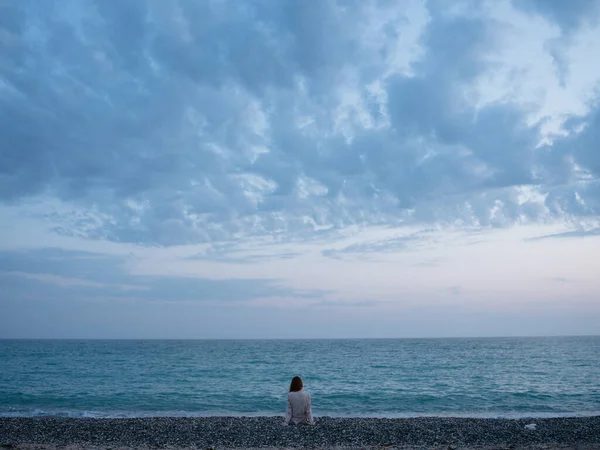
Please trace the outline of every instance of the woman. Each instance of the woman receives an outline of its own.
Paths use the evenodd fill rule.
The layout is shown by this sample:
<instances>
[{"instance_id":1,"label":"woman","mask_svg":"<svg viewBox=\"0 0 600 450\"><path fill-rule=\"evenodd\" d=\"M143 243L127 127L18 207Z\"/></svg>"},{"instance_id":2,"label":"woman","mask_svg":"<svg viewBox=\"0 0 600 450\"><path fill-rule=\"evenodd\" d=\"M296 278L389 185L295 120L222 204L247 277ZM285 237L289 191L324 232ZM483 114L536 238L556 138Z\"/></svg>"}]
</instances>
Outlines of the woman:
<instances>
[{"instance_id":1,"label":"woman","mask_svg":"<svg viewBox=\"0 0 600 450\"><path fill-rule=\"evenodd\" d=\"M287 400L287 407L284 425L288 425L290 421L294 424L309 424L314 425L315 423L312 416L310 395L306 392L302 391L303 383L300 377L295 376L291 382Z\"/></svg>"}]
</instances>

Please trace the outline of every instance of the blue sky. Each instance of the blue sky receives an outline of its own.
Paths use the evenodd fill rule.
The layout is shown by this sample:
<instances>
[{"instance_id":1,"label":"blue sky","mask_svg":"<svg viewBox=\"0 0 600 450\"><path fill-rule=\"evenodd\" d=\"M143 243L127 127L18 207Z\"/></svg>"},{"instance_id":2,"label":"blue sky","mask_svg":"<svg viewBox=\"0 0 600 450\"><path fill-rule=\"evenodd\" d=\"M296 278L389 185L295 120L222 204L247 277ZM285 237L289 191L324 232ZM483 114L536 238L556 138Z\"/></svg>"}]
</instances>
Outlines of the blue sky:
<instances>
[{"instance_id":1,"label":"blue sky","mask_svg":"<svg viewBox=\"0 0 600 450\"><path fill-rule=\"evenodd\" d=\"M23 0L0 5L0 337L189 338L381 337L600 334L600 64L600 5L594 0L449 1L161 0Z\"/></svg>"}]
</instances>

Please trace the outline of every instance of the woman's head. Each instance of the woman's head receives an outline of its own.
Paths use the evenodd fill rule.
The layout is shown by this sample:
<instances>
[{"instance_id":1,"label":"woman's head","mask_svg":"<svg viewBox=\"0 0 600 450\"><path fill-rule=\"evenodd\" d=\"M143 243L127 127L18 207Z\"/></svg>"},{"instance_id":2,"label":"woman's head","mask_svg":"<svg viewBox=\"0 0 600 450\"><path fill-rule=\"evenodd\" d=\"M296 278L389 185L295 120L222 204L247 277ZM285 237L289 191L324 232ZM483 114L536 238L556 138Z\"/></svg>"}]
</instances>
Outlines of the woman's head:
<instances>
[{"instance_id":1,"label":"woman's head","mask_svg":"<svg viewBox=\"0 0 600 450\"><path fill-rule=\"evenodd\" d=\"M299 376L295 376L292 380L291 382L289 392L294 392L301 391L303 387L303 383L301 378Z\"/></svg>"}]
</instances>

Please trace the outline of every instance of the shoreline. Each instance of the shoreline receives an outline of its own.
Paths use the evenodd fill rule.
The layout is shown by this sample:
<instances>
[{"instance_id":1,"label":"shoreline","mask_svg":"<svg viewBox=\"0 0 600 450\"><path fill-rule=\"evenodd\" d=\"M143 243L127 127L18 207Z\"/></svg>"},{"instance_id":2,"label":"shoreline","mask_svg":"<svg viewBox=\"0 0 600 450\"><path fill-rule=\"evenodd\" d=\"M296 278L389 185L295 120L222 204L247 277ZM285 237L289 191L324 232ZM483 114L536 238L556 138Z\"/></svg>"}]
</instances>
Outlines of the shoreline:
<instances>
[{"instance_id":1,"label":"shoreline","mask_svg":"<svg viewBox=\"0 0 600 450\"><path fill-rule=\"evenodd\" d=\"M85 411L78 413L66 413L62 411L55 411L50 410L33 413L0 412L0 419L6 418L17 419L46 419L50 418L61 419L106 419L110 420L117 419L121 420L130 419L201 419L221 418L244 419L255 419L259 418L268 419L283 417L283 412L274 413L266 412L253 414L241 413L215 413L201 414L173 412L150 413L146 414L142 413L107 413L91 411ZM408 419L474 419L525 420L554 419L579 418L600 417L600 411L596 411L573 413L569 412L561 413L536 412L520 413L501 413L497 414L485 413L466 413L462 414L444 413L440 414L428 413L413 413L389 415L336 415L322 414L318 416L330 419L385 420Z\"/></svg>"},{"instance_id":2,"label":"shoreline","mask_svg":"<svg viewBox=\"0 0 600 450\"><path fill-rule=\"evenodd\" d=\"M567 448L600 449L600 416L582 417L500 419L432 417L387 419L375 418L342 418L318 417L316 426L282 426L283 417L198 417L194 418L174 417L124 418L111 419L44 417L27 418L19 417L0 417L0 446L6 448L51 449L68 447L73 449L92 448L97 449L132 448L302 448L434 448L454 450L460 448L501 448L505 449L524 448ZM534 422L535 429L525 427Z\"/></svg>"}]
</instances>

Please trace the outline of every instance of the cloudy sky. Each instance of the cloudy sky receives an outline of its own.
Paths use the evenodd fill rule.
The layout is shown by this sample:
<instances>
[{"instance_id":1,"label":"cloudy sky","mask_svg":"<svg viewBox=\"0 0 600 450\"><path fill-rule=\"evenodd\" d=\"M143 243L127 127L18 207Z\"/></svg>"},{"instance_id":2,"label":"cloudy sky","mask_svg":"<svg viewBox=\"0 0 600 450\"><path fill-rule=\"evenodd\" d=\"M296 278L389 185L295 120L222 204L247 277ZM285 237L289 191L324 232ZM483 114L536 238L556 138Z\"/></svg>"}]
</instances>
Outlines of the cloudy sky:
<instances>
[{"instance_id":1,"label":"cloudy sky","mask_svg":"<svg viewBox=\"0 0 600 450\"><path fill-rule=\"evenodd\" d=\"M393 1L379 0L0 0L0 337L189 338L386 337L600 334L600 2L593 0Z\"/></svg>"}]
</instances>

